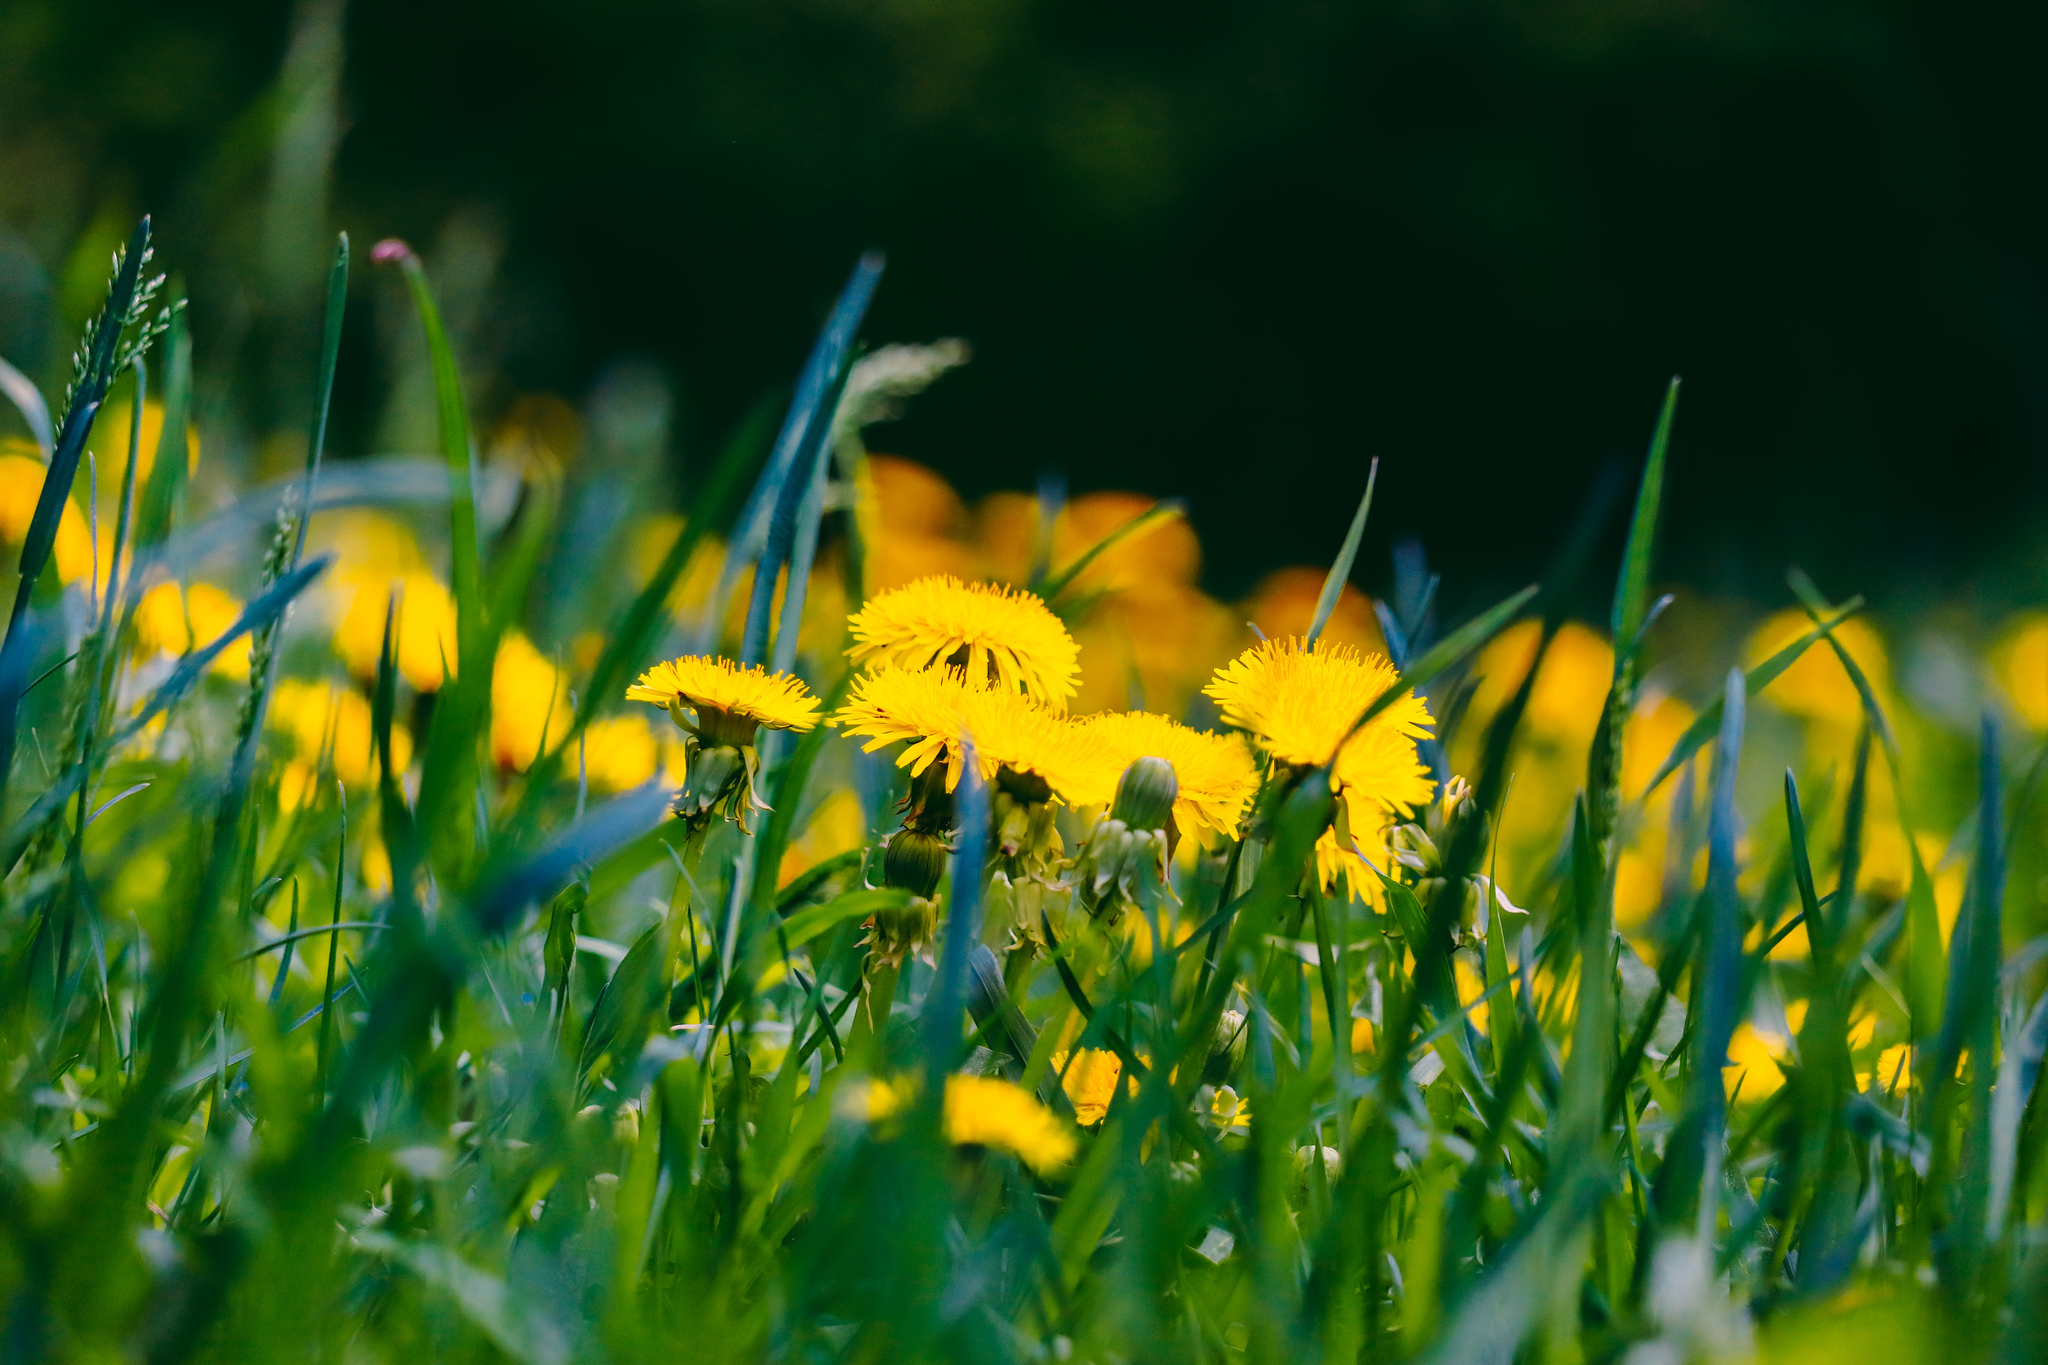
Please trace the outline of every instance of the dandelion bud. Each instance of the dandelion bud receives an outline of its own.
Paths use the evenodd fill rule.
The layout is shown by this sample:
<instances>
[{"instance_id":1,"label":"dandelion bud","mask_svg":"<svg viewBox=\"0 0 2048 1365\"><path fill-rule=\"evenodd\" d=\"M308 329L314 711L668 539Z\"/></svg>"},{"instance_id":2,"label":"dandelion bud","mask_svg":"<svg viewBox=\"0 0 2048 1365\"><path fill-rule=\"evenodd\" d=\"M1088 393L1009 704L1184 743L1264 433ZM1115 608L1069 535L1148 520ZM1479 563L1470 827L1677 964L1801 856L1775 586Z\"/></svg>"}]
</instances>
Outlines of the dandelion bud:
<instances>
[{"instance_id":1,"label":"dandelion bud","mask_svg":"<svg viewBox=\"0 0 2048 1365\"><path fill-rule=\"evenodd\" d=\"M1125 769L1120 778L1110 816L1133 830L1158 831L1165 828L1179 793L1179 784L1173 766L1163 758L1146 756L1135 760Z\"/></svg>"},{"instance_id":2,"label":"dandelion bud","mask_svg":"<svg viewBox=\"0 0 2048 1365\"><path fill-rule=\"evenodd\" d=\"M1215 1046L1217 1050L1228 1054L1232 1061L1241 1059L1245 1050L1247 1038L1246 1015L1241 1011L1227 1008L1221 1015L1218 1022Z\"/></svg>"},{"instance_id":3,"label":"dandelion bud","mask_svg":"<svg viewBox=\"0 0 2048 1365\"><path fill-rule=\"evenodd\" d=\"M1305 1199L1315 1186L1316 1170L1319 1165L1326 1183L1333 1186L1341 1174L1342 1162L1340 1153L1334 1148L1317 1145L1308 1145L1296 1149L1293 1159L1293 1193L1297 1200Z\"/></svg>"},{"instance_id":4,"label":"dandelion bud","mask_svg":"<svg viewBox=\"0 0 2048 1365\"><path fill-rule=\"evenodd\" d=\"M676 814L689 818L700 818L708 814L734 793L748 775L747 756L738 748L718 746L693 749L689 756L685 781L675 805Z\"/></svg>"},{"instance_id":5,"label":"dandelion bud","mask_svg":"<svg viewBox=\"0 0 2048 1365\"><path fill-rule=\"evenodd\" d=\"M910 890L915 897L926 898L934 896L944 872L949 849L947 842L942 836L916 829L906 828L891 836L884 851L883 870L885 886Z\"/></svg>"},{"instance_id":6,"label":"dandelion bud","mask_svg":"<svg viewBox=\"0 0 2048 1365\"><path fill-rule=\"evenodd\" d=\"M905 956L930 942L935 934L938 920L938 903L929 897L913 895L904 905L885 908L875 913L870 942L877 956L884 961L900 965Z\"/></svg>"}]
</instances>

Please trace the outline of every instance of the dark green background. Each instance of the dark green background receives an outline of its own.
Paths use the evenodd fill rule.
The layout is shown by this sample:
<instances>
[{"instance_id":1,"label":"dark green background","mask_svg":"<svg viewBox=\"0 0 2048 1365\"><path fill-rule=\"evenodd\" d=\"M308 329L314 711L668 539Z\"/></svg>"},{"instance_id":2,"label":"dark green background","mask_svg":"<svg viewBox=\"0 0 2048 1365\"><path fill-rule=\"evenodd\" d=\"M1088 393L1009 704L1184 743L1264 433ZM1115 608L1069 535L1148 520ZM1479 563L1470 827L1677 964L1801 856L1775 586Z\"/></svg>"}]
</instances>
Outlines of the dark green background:
<instances>
[{"instance_id":1,"label":"dark green background","mask_svg":"<svg viewBox=\"0 0 2048 1365\"><path fill-rule=\"evenodd\" d=\"M2043 312L2043 13L2034 7L1895 3L1398 0L1394 3L1078 3L1073 0L587 0L583 3L358 0L349 7L332 217L361 243L402 232L433 256L450 220L481 224L504 251L470 335L485 398L544 387L576 398L620 355L653 356L678 386L677 458L686 463L795 368L824 306L860 247L882 246L892 259L868 334L882 341L965 335L978 356L873 442L931 462L973 494L1063 468L1076 488L1129 487L1188 496L1209 551L1211 587L1234 592L1271 563L1327 558L1374 455L1384 460L1373 566L1394 534L1417 533L1466 594L1534 572L1605 462L1638 460L1664 380L1684 373L1667 568L1701 587L1783 598L1782 567L1800 560L1837 596L1860 587L1899 603L1962 592L2034 593L2048 427L2048 335ZM266 176L267 106L293 19L288 4L14 0L0 6L1 343L51 373L66 249L98 219L155 207L169 262L188 269L200 345L227 331L244 408L290 415L253 359L266 301L237 275ZM345 430L367 443L382 381L360 327Z\"/></svg>"}]
</instances>

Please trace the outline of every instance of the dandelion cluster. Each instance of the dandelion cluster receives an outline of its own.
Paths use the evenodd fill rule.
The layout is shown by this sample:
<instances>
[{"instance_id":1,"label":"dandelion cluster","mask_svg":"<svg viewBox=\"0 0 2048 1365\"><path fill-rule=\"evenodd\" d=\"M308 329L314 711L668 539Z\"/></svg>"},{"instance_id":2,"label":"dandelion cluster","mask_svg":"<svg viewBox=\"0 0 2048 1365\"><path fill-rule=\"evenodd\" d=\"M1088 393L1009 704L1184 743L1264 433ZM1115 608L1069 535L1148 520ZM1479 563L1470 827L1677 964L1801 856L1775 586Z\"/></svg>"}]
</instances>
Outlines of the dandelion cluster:
<instances>
[{"instance_id":1,"label":"dandelion cluster","mask_svg":"<svg viewBox=\"0 0 2048 1365\"><path fill-rule=\"evenodd\" d=\"M1713 1359L1803 1358L1801 1342L1970 1318L1969 1356L2034 1341L2048 1193L2037 1145L2041 1002L2039 744L2048 727L2048 611L1986 625L1981 639L1903 638L1812 595L1681 654L1503 610L1440 634L1430 605L1367 600L1359 564L1286 566L1227 604L1201 586L1201 542L1173 505L1126 493L963 500L932 470L866 451L861 427L966 355L955 345L860 360L808 468L769 474L732 530L709 498L661 511L621 496L566 402L528 397L476 430L470 495L440 461L348 475L350 493L263 508L266 551L231 563L248 498L217 515L177 489L227 481L166 413L198 410L181 363L174 394L123 400L101 361L155 340L132 280L76 379L102 460L61 499L40 446L0 449L0 543L21 562L23 608L0 668L0 1182L0 1279L17 1354L87 1359L841 1359ZM441 337L419 257L388 243L395 264ZM1692 655L1743 661L1748 679L1700 685ZM1644 574L1627 572L1610 619L1642 619ZM118 529L107 507L140 473L153 492ZM441 416L463 411L444 353Z\"/></svg>"}]
</instances>

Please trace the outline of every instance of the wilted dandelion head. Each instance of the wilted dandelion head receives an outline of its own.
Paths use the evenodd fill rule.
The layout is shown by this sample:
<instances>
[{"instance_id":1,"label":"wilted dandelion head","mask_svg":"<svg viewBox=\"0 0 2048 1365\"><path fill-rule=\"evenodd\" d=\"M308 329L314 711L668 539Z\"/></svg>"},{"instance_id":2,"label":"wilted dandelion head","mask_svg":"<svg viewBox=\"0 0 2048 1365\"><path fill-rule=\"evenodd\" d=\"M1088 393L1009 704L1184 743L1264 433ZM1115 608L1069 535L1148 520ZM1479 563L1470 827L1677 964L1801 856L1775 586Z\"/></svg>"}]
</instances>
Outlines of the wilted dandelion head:
<instances>
[{"instance_id":1,"label":"wilted dandelion head","mask_svg":"<svg viewBox=\"0 0 2048 1365\"><path fill-rule=\"evenodd\" d=\"M1041 778L1049 792L1072 804L1088 803L1115 780L1115 770L1107 769L1101 750L1089 742L1083 727L1015 692L972 687L958 669L947 668L925 671L885 668L857 679L847 704L832 721L852 736L869 738L868 753L901 741L906 745L896 762L918 776L942 758L946 765L946 790L956 790L962 769L962 734L971 734L983 780L994 780L1004 771Z\"/></svg>"},{"instance_id":2,"label":"wilted dandelion head","mask_svg":"<svg viewBox=\"0 0 2048 1365\"><path fill-rule=\"evenodd\" d=\"M726 739L731 726L744 727L745 733L737 742L750 743L755 726L806 732L816 726L820 704L799 679L756 666L742 666L721 657L686 656L657 664L645 672L627 691L626 699L667 707L683 725L682 711L694 713L694 727L717 743Z\"/></svg>"},{"instance_id":3,"label":"wilted dandelion head","mask_svg":"<svg viewBox=\"0 0 2048 1365\"><path fill-rule=\"evenodd\" d=\"M849 630L856 643L849 652L854 659L918 672L941 667L961 669L966 677L1006 691L1020 692L1049 706L1063 707L1078 684L1078 647L1056 615L1036 595L1000 585L966 583L949 575L934 575L877 596L849 621Z\"/></svg>"},{"instance_id":4,"label":"wilted dandelion head","mask_svg":"<svg viewBox=\"0 0 2048 1365\"><path fill-rule=\"evenodd\" d=\"M1161 758L1171 765L1179 785L1172 813L1181 835L1205 839L1212 834L1228 838L1235 835L1259 782L1251 753L1241 737L1206 733L1188 728L1166 717L1146 712L1097 714L1081 724L1087 742L1098 750L1102 768L1119 775L1135 760L1148 756Z\"/></svg>"}]
</instances>

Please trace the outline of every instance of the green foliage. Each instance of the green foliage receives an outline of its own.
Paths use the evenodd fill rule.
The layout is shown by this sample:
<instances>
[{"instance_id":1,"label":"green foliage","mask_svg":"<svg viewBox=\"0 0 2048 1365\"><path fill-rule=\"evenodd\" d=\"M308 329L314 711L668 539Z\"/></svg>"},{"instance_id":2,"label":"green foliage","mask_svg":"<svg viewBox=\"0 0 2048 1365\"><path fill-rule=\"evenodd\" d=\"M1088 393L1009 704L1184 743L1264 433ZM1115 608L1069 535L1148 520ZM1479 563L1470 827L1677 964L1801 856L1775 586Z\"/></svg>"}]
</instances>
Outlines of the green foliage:
<instances>
[{"instance_id":1,"label":"green foliage","mask_svg":"<svg viewBox=\"0 0 2048 1365\"><path fill-rule=\"evenodd\" d=\"M1849 1341L2017 1360L2039 1345L2047 1188L2035 1094L2048 1037L2038 942L2021 947L2009 873L2039 836L1997 724L1982 731L1967 890L1945 955L1931 873L1904 827L1912 875L1901 892L1861 874L1877 829L1875 746L1903 811L1926 808L1876 689L1830 632L1849 616L1798 581L1814 629L1722 687L1641 791L1622 786L1673 405L1661 412L1615 592L1616 664L1589 777L1545 895L1525 912L1483 871L1556 617L1481 739L1470 817L1444 818L1428 878L1391 864L1370 899L1324 885L1315 852L1341 804L1331 768L1272 765L1241 837L1176 858L1169 887L1141 880L1125 934L1053 896L1012 941L991 930L991 794L972 763L953 800L962 827L936 907L867 880L901 785L826 727L764 752L765 816L675 819L660 780L594 805L566 766L671 629L670 596L702 538L719 533L761 441L737 439L643 590L621 600L566 739L525 767L491 762L496 642L517 626L556 506L544 477L495 539L484 532L470 480L469 423L423 265L395 250L430 338L449 479L459 662L432 708L417 774L397 759L403 687L393 604L367 702L376 799L351 815L331 770L289 799L259 715L286 609L328 566L299 560L303 517L235 623L145 688L84 706L62 765L11 794L0 852L0 1292L9 1350L21 1359L1006 1360L1664 1360L1847 1358ZM757 656L791 661L826 498L833 406L880 263L865 261L842 297L730 540L722 592L755 571L744 636ZM1846 667L1868 714L1838 816L1802 802L1835 776L1784 774L1780 803L1743 807L1753 698L1823 640ZM1676 859L1657 918L1631 941L1615 929L1618 848L1665 777L1678 774L1680 848L1705 847L1704 881ZM1022 1144L961 1139L952 1087L999 1074L1039 1097L1072 1154L1039 1161ZM1443 635L1355 720L1354 734L1409 688L1456 680L1539 595L1531 587ZM127 676L136 643L108 594L77 652L24 627L19 648L73 690ZM788 870L785 859L824 801L851 793L865 802L862 846ZM317 481L347 276L345 245L332 273L306 482ZM885 961L863 924L930 910L944 927L932 956ZM1804 1001L1774 1084L1742 1059L1749 1021ZM1351 572L1372 485L1318 603L1319 629ZM143 545L171 532L169 474L145 484ZM830 710L849 677L837 647L804 664ZM207 674L228 647L255 638L250 683ZM137 247L103 315L133 326ZM171 410L193 401L173 320ZM1878 1048L1918 1040L1911 1065L1879 1076ZM1695 755L1711 745L1708 799L1694 809ZM89 358L76 403L89 412L105 367ZM1041 584L1057 595L1109 542ZM775 568L795 585L771 635ZM186 747L144 745L160 718ZM117 355L100 320L87 353ZM1802 926L1807 954L1774 954Z\"/></svg>"}]
</instances>

